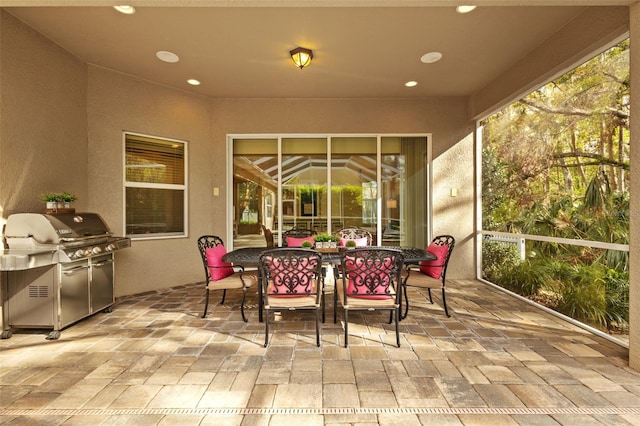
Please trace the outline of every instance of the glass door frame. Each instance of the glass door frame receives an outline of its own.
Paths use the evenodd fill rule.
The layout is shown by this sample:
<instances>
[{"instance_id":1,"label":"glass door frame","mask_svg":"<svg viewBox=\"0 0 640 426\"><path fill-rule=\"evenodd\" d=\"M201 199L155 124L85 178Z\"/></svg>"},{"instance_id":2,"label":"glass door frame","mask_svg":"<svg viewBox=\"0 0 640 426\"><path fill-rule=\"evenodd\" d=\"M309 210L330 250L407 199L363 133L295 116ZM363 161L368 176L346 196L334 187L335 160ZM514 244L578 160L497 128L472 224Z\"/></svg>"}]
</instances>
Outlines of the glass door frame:
<instances>
[{"instance_id":1,"label":"glass door frame","mask_svg":"<svg viewBox=\"0 0 640 426\"><path fill-rule=\"evenodd\" d=\"M303 133L301 134L227 134L226 149L226 156L227 160L225 201L226 227L226 240L228 250L233 250L234 233L233 229L234 211L233 186L234 158L233 140L238 139L277 139L278 177L277 209L278 213L278 227L282 226L282 155L282 139L326 138L327 147L327 180L329 189L332 181L331 164L331 150L332 138L376 138L376 180L378 188L376 212L377 216L377 238L376 245L380 245L382 241L382 223L383 211L382 186L382 138L391 137L425 138L427 143L425 171L427 180L425 190L427 198L426 203L426 214L427 242L431 240L433 235L433 194L432 133L386 133L382 134L352 133L322 134ZM331 209L331 197L329 196L327 202L327 232L334 232L338 229L331 229L332 222ZM280 235L280 229L274 229L274 235Z\"/></svg>"}]
</instances>

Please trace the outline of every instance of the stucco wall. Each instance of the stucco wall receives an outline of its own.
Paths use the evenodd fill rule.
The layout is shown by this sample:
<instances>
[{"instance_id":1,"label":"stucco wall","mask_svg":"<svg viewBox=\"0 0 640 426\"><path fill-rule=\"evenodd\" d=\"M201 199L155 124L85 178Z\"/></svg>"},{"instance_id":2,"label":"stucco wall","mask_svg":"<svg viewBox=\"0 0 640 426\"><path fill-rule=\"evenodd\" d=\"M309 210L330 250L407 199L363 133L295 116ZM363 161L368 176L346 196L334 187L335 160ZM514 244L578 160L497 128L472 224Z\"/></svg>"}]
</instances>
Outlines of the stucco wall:
<instances>
[{"instance_id":1,"label":"stucco wall","mask_svg":"<svg viewBox=\"0 0 640 426\"><path fill-rule=\"evenodd\" d=\"M67 191L74 193L79 198L75 208L82 210L86 208L88 189L86 179L87 161L86 87L87 77L85 64L9 14L0 9L0 177L0 218L5 218L11 213L39 211L45 207L39 199L40 194L52 191L58 192ZM4 223L4 219L0 219L0 226Z\"/></svg>"},{"instance_id":2,"label":"stucco wall","mask_svg":"<svg viewBox=\"0 0 640 426\"><path fill-rule=\"evenodd\" d=\"M210 105L208 99L146 82L104 69L90 66L88 74L88 92L89 154L88 159L89 209L101 213L116 234L124 235L123 150L123 130L188 141L189 169L188 181L189 189L189 238L181 238L157 240L133 241L132 247L117 253L116 272L116 296L122 296L204 280L195 240L199 234L212 231L216 209L211 198L213 158L222 156L223 147L219 147L216 153L210 143Z\"/></svg>"},{"instance_id":3,"label":"stucco wall","mask_svg":"<svg viewBox=\"0 0 640 426\"><path fill-rule=\"evenodd\" d=\"M117 232L123 233L122 156L122 130L127 130L189 141L189 237L179 239L134 241L131 249L119 252L116 275L118 296L194 282L202 281L202 268L196 250L196 240L199 235L210 233L225 236L227 227L225 203L226 179L226 136L235 133L432 133L434 142L434 166L436 186L444 188L456 186L460 195L454 199L438 190L434 194L434 204L439 213L434 221L434 232L452 232L460 241L469 240L472 234L473 216L471 183L465 180L472 179L473 152L468 136L473 128L466 120L466 98L415 100L209 100L95 67L89 67L88 102L89 132L89 167L90 209L100 212ZM473 277L472 244L458 246L457 258L451 265L451 276ZM454 212L452 207L463 201L468 204L462 211ZM222 189L219 196L213 197L213 186Z\"/></svg>"}]
</instances>

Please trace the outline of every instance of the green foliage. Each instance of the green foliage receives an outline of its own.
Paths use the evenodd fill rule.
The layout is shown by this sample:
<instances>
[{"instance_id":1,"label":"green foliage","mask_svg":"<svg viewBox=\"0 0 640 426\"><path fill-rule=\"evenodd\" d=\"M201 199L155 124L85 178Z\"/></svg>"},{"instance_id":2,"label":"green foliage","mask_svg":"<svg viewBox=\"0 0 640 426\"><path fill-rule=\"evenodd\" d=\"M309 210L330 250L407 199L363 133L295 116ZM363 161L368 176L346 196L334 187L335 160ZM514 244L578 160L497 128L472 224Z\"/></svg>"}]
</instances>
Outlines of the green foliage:
<instances>
[{"instance_id":1,"label":"green foliage","mask_svg":"<svg viewBox=\"0 0 640 426\"><path fill-rule=\"evenodd\" d=\"M41 194L40 199L46 202L73 202L77 200L76 196L70 193L65 191L65 192L60 193L48 192L50 193Z\"/></svg>"},{"instance_id":2,"label":"green foliage","mask_svg":"<svg viewBox=\"0 0 640 426\"><path fill-rule=\"evenodd\" d=\"M320 233L314 236L314 241L319 242L328 242L332 241L332 235L331 235L327 233Z\"/></svg>"},{"instance_id":3,"label":"green foliage","mask_svg":"<svg viewBox=\"0 0 640 426\"><path fill-rule=\"evenodd\" d=\"M535 259L528 258L510 267L501 267L499 280L495 283L509 290L526 297L538 295L540 291L552 277L544 266L543 262Z\"/></svg>"},{"instance_id":4,"label":"green foliage","mask_svg":"<svg viewBox=\"0 0 640 426\"><path fill-rule=\"evenodd\" d=\"M607 311L604 280L605 269L600 264L594 264L588 265L580 264L575 266L570 281L564 281L558 290L560 295L560 301L557 308L560 312L575 319L598 326L606 326Z\"/></svg>"},{"instance_id":5,"label":"green foliage","mask_svg":"<svg viewBox=\"0 0 640 426\"><path fill-rule=\"evenodd\" d=\"M311 243L312 242L307 241L303 241L305 242L302 242L301 247L304 248L311 248L313 247Z\"/></svg>"},{"instance_id":6,"label":"green foliage","mask_svg":"<svg viewBox=\"0 0 640 426\"><path fill-rule=\"evenodd\" d=\"M501 271L511 269L520 262L520 257L518 247L514 244L510 244L496 241L484 240L482 244L482 274L483 278L496 283L501 280Z\"/></svg>"},{"instance_id":7,"label":"green foliage","mask_svg":"<svg viewBox=\"0 0 640 426\"><path fill-rule=\"evenodd\" d=\"M608 269L604 277L605 296L606 306L606 321L608 329L618 328L623 331L628 327L629 315L629 279L628 272L620 273L612 269Z\"/></svg>"}]
</instances>

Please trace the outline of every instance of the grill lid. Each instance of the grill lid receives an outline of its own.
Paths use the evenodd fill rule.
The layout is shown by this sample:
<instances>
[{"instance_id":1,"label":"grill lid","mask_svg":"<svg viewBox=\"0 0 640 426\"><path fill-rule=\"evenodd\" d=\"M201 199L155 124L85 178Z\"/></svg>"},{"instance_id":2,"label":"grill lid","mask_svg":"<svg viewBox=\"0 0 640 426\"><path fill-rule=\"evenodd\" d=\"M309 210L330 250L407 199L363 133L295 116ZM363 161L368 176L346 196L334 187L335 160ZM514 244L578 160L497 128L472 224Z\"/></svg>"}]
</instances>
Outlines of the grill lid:
<instances>
[{"instance_id":1,"label":"grill lid","mask_svg":"<svg viewBox=\"0 0 640 426\"><path fill-rule=\"evenodd\" d=\"M17 213L9 216L5 227L5 236L8 242L12 238L32 238L41 244L55 244L78 241L111 235L109 228L102 218L97 213L73 213L52 215L41 213Z\"/></svg>"}]
</instances>

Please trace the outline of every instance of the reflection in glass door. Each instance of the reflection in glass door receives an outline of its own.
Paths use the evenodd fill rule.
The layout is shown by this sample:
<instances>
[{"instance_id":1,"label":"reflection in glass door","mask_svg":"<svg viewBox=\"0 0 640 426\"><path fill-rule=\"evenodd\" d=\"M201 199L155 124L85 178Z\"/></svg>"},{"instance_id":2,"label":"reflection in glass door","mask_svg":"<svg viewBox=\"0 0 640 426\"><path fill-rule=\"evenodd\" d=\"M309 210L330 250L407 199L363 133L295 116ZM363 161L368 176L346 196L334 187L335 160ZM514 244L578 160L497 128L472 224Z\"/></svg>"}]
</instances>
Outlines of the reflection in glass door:
<instances>
[{"instance_id":1,"label":"reflection in glass door","mask_svg":"<svg viewBox=\"0 0 640 426\"><path fill-rule=\"evenodd\" d=\"M312 229L319 233L327 231L327 145L326 138L282 138L281 150L282 216L278 218L278 224L277 228L279 232L293 228L303 228Z\"/></svg>"},{"instance_id":2,"label":"reflection in glass door","mask_svg":"<svg viewBox=\"0 0 640 426\"><path fill-rule=\"evenodd\" d=\"M282 231L297 227L309 228L319 232L333 233L342 228L355 227L370 230L376 245L397 246L425 246L430 239L429 231L428 136L359 136L301 137L288 137L253 139L249 137L233 139L233 201L234 225L233 244L235 248L246 246L265 246L262 234L266 229L273 232L277 245Z\"/></svg>"},{"instance_id":3,"label":"reflection in glass door","mask_svg":"<svg viewBox=\"0 0 640 426\"><path fill-rule=\"evenodd\" d=\"M377 226L377 208L378 190L376 158L377 146L377 137L358 137L331 137L331 191L332 195L331 224L331 231L334 232L343 228L359 228L369 230L376 242Z\"/></svg>"}]
</instances>

